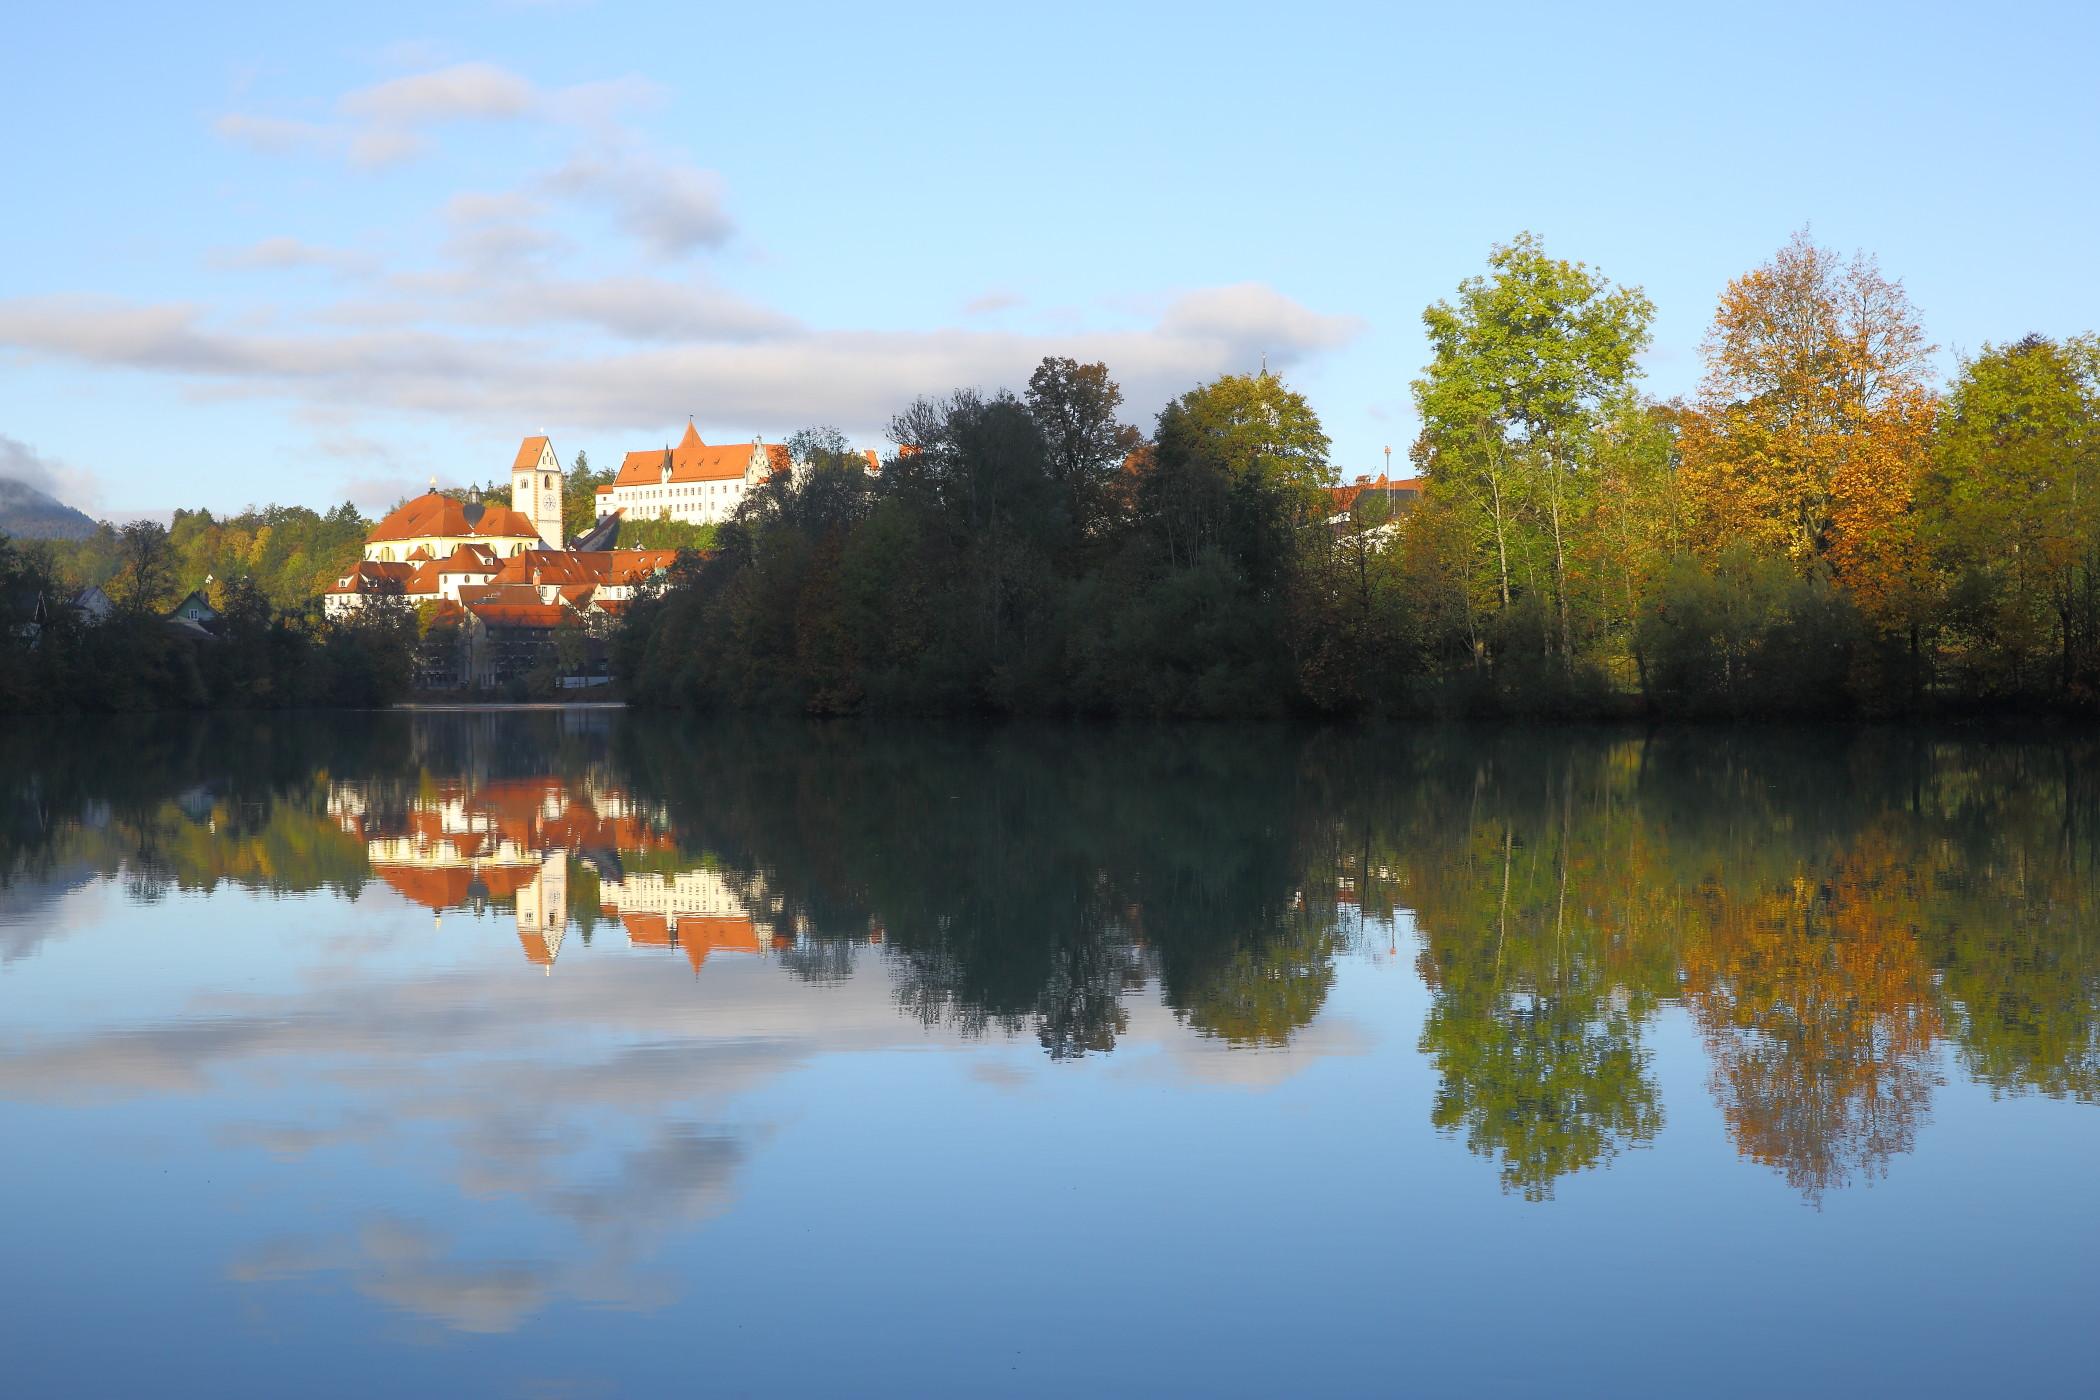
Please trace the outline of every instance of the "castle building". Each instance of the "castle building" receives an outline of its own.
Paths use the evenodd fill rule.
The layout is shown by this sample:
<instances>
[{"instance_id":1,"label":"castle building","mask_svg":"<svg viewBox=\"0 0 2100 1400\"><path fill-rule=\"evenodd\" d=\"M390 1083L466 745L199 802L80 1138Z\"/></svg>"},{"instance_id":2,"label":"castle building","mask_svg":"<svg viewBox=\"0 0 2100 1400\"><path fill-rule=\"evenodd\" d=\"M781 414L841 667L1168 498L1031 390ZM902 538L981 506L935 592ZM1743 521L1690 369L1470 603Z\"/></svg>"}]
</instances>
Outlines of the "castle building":
<instances>
[{"instance_id":1,"label":"castle building","mask_svg":"<svg viewBox=\"0 0 2100 1400\"><path fill-rule=\"evenodd\" d=\"M728 521L748 495L771 479L795 470L788 447L759 440L722 445L706 445L691 420L677 446L627 452L613 482L597 488L596 513L602 518L616 513L629 520L666 520L698 525L719 524ZM869 475L879 472L879 459L875 451L862 452Z\"/></svg>"},{"instance_id":2,"label":"castle building","mask_svg":"<svg viewBox=\"0 0 2100 1400\"><path fill-rule=\"evenodd\" d=\"M748 493L779 473L791 469L786 446L755 441L715 446L706 445L690 421L677 447L627 452L612 484L598 488L597 511L602 516L617 511L629 520L670 520L693 524L717 524L728 520Z\"/></svg>"}]
</instances>

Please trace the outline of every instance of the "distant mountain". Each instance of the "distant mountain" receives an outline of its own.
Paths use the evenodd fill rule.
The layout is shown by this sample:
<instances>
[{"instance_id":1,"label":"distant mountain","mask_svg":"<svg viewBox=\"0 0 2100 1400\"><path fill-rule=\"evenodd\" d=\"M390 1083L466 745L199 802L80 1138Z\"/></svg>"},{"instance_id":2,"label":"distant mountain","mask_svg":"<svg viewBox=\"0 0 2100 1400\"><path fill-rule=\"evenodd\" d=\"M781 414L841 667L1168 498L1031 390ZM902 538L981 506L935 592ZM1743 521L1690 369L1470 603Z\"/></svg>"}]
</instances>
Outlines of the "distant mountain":
<instances>
[{"instance_id":1,"label":"distant mountain","mask_svg":"<svg viewBox=\"0 0 2100 1400\"><path fill-rule=\"evenodd\" d=\"M97 527L95 521L85 514L22 482L0 478L0 534L21 538L56 539L80 539L92 534Z\"/></svg>"}]
</instances>

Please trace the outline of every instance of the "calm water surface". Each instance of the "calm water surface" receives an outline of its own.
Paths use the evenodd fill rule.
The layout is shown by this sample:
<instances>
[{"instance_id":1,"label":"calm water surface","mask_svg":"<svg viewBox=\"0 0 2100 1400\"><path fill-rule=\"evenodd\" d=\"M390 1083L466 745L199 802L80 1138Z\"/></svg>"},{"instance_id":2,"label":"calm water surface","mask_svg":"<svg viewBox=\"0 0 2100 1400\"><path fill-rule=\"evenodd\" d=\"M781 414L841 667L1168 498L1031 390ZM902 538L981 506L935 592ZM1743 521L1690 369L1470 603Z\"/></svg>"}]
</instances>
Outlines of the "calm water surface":
<instances>
[{"instance_id":1,"label":"calm water surface","mask_svg":"<svg viewBox=\"0 0 2100 1400\"><path fill-rule=\"evenodd\" d=\"M1922 735L982 731L668 723L600 711L20 728L0 738L0 1381L7 1395L877 1393L2092 1394L2100 1369L2100 747L2065 735L1985 741Z\"/></svg>"}]
</instances>

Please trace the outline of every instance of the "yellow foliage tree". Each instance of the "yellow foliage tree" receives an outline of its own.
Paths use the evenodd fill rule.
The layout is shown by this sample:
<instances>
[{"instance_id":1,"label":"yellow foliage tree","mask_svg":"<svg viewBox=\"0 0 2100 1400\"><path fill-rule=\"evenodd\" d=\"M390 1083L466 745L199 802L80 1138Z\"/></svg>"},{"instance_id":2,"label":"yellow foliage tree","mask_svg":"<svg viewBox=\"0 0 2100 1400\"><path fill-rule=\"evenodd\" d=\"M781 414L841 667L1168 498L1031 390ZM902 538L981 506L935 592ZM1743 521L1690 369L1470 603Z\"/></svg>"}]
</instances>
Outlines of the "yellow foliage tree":
<instances>
[{"instance_id":1,"label":"yellow foliage tree","mask_svg":"<svg viewBox=\"0 0 2100 1400\"><path fill-rule=\"evenodd\" d=\"M1931 351L1903 288L1863 254L1846 261L1814 244L1804 230L1769 263L1731 282L1723 293L1704 347L1706 370L1695 410L1687 414L1682 429L1682 486L1701 538L1712 550L1738 540L1787 557L1808 572L1827 567L1866 611L1888 625L1915 615L1924 579L1909 516L1916 483L1925 464L1935 404L1926 382Z\"/></svg>"}]
</instances>

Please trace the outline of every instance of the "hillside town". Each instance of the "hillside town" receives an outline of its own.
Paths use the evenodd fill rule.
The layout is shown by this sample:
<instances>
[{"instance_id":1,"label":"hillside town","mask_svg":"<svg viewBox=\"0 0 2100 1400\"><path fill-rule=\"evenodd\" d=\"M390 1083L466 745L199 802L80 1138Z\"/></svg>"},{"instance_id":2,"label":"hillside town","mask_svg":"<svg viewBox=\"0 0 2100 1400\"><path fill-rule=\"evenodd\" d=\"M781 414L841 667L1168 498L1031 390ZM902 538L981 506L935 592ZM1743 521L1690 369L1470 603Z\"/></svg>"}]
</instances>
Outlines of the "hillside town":
<instances>
[{"instance_id":1,"label":"hillside town","mask_svg":"<svg viewBox=\"0 0 2100 1400\"><path fill-rule=\"evenodd\" d=\"M492 688L528 672L547 656L565 629L581 643L564 667L572 685L602 677L602 654L595 644L639 592L663 577L676 557L676 550L614 548L622 521L664 521L710 526L728 520L753 489L794 469L787 447L758 440L709 446L690 420L677 446L627 453L614 481L597 489L595 524L574 539L564 539L564 475L551 441L543 435L525 437L513 459L508 505L441 492L434 477L428 490L392 510L368 533L360 559L325 592L324 613L331 619L345 618L381 599L417 608L426 639L418 664L418 683L429 689ZM876 453L862 454L870 476L880 471Z\"/></svg>"}]
</instances>

